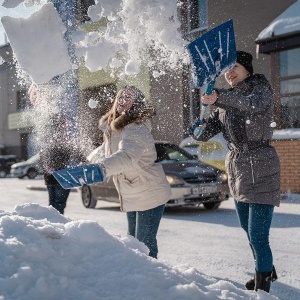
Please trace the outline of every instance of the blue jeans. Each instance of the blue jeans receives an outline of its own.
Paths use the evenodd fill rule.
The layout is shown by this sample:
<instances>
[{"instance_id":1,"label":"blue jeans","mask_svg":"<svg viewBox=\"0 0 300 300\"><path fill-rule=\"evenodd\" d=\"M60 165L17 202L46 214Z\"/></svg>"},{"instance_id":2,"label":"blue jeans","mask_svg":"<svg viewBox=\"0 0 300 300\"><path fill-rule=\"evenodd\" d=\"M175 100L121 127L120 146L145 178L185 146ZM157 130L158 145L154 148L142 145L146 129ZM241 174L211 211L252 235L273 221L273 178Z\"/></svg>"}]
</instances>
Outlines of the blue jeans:
<instances>
[{"instance_id":1,"label":"blue jeans","mask_svg":"<svg viewBox=\"0 0 300 300\"><path fill-rule=\"evenodd\" d=\"M272 205L252 203L247 203L235 201L235 204L237 213L241 227L245 230L250 244L252 246L255 258L255 266L257 271L262 272L271 272L273 267L273 258L272 253L269 242L269 233L273 216L274 206Z\"/></svg>"},{"instance_id":2,"label":"blue jeans","mask_svg":"<svg viewBox=\"0 0 300 300\"><path fill-rule=\"evenodd\" d=\"M64 210L66 206L67 199L70 192L70 190L67 190L63 188L58 184L53 184L55 185L47 185L48 192L49 198L49 205L51 205L52 206L62 214L64 214Z\"/></svg>"},{"instance_id":3,"label":"blue jeans","mask_svg":"<svg viewBox=\"0 0 300 300\"><path fill-rule=\"evenodd\" d=\"M144 211L139 211L127 212L128 228L128 234L138 239L139 241L144 243L149 249L149 256L154 257L152 258L157 258L158 251L157 240L156 238L160 221L162 217L164 210L165 205L162 205L155 208Z\"/></svg>"}]
</instances>

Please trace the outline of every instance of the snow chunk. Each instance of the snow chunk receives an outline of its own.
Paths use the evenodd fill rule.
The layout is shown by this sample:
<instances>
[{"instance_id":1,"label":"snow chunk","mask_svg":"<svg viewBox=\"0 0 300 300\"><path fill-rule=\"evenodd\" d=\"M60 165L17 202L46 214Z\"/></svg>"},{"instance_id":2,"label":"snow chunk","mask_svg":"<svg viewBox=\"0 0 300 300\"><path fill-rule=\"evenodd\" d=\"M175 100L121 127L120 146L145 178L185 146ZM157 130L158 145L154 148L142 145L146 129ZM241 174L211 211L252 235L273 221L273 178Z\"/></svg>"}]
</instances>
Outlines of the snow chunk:
<instances>
[{"instance_id":1,"label":"snow chunk","mask_svg":"<svg viewBox=\"0 0 300 300\"><path fill-rule=\"evenodd\" d=\"M4 0L2 6L6 8L14 8L18 6L18 5L24 1L25 0Z\"/></svg>"},{"instance_id":2,"label":"snow chunk","mask_svg":"<svg viewBox=\"0 0 300 300\"><path fill-rule=\"evenodd\" d=\"M68 53L66 41L63 39L63 35L66 30L61 19L52 3L44 4L41 9L26 19L22 18L15 18L6 16L1 19L3 25L9 39L15 55L22 69L24 69L32 78L35 82L39 84L47 82L53 77L64 73L71 69L72 67Z\"/></svg>"},{"instance_id":3,"label":"snow chunk","mask_svg":"<svg viewBox=\"0 0 300 300\"><path fill-rule=\"evenodd\" d=\"M140 66L139 62L131 60L130 60L126 63L125 68L125 74L128 75L135 75L139 73L140 71Z\"/></svg>"}]
</instances>

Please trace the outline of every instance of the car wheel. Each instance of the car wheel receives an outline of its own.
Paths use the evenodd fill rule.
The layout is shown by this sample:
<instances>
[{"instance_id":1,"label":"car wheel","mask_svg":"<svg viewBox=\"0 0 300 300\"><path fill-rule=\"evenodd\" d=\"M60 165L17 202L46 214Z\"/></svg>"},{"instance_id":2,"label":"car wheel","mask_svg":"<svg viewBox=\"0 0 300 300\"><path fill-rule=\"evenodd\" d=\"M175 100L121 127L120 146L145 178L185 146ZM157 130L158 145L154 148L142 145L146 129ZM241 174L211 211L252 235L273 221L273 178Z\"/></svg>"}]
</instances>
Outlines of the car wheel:
<instances>
[{"instance_id":1,"label":"car wheel","mask_svg":"<svg viewBox=\"0 0 300 300\"><path fill-rule=\"evenodd\" d=\"M0 170L0 178L2 178L6 177L7 174L6 171L2 170L1 172Z\"/></svg>"},{"instance_id":2,"label":"car wheel","mask_svg":"<svg viewBox=\"0 0 300 300\"><path fill-rule=\"evenodd\" d=\"M90 187L86 185L83 185L81 191L82 202L85 207L88 208L95 208L97 201L92 198L92 193Z\"/></svg>"},{"instance_id":3,"label":"car wheel","mask_svg":"<svg viewBox=\"0 0 300 300\"><path fill-rule=\"evenodd\" d=\"M221 204L221 202L206 202L208 203L203 203L204 207L209 210L217 209Z\"/></svg>"},{"instance_id":4,"label":"car wheel","mask_svg":"<svg viewBox=\"0 0 300 300\"><path fill-rule=\"evenodd\" d=\"M32 168L31 168L27 171L27 175L29 179L33 179L38 175L38 171L36 169Z\"/></svg>"}]
</instances>

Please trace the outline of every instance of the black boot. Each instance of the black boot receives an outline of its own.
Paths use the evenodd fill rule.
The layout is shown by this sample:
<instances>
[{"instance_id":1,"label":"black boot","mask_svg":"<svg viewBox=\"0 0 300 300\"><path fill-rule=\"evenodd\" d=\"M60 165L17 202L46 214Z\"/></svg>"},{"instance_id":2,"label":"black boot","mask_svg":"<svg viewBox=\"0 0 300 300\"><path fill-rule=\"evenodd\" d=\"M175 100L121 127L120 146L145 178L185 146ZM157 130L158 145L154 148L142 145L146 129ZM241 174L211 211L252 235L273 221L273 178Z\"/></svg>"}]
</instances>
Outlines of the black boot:
<instances>
[{"instance_id":1,"label":"black boot","mask_svg":"<svg viewBox=\"0 0 300 300\"><path fill-rule=\"evenodd\" d=\"M245 286L247 290L254 290L255 286L255 276L251 278L251 279L246 282Z\"/></svg>"},{"instance_id":2,"label":"black boot","mask_svg":"<svg viewBox=\"0 0 300 300\"><path fill-rule=\"evenodd\" d=\"M260 272L256 271L255 276L255 291L257 291L259 289L264 291L268 293L269 293L271 284L271 276L272 272Z\"/></svg>"},{"instance_id":3,"label":"black boot","mask_svg":"<svg viewBox=\"0 0 300 300\"><path fill-rule=\"evenodd\" d=\"M255 286L255 276L253 277L249 280L246 282L245 286L247 290L254 290ZM253 247L251 243L249 243L252 253L253 253L254 261L256 260L255 255L255 253Z\"/></svg>"},{"instance_id":4,"label":"black boot","mask_svg":"<svg viewBox=\"0 0 300 300\"><path fill-rule=\"evenodd\" d=\"M245 286L247 290L254 290L255 288L255 275L254 277L247 281L245 285ZM272 272L271 275L271 282L273 282L278 279L278 278L275 267L273 266Z\"/></svg>"}]
</instances>

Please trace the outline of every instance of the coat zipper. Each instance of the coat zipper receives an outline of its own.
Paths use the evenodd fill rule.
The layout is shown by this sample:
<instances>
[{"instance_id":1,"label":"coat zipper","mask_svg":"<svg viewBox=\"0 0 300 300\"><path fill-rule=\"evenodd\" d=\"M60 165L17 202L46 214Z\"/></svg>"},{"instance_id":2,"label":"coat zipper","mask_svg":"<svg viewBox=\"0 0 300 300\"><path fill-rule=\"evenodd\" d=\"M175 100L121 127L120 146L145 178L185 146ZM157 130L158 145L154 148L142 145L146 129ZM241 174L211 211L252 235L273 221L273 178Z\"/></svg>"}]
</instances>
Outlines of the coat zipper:
<instances>
[{"instance_id":1,"label":"coat zipper","mask_svg":"<svg viewBox=\"0 0 300 300\"><path fill-rule=\"evenodd\" d=\"M255 184L254 173L253 162L253 158L251 154L250 156L250 160L251 170L252 176L252 180L253 186Z\"/></svg>"}]
</instances>

